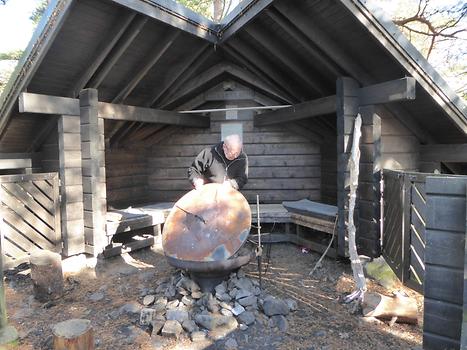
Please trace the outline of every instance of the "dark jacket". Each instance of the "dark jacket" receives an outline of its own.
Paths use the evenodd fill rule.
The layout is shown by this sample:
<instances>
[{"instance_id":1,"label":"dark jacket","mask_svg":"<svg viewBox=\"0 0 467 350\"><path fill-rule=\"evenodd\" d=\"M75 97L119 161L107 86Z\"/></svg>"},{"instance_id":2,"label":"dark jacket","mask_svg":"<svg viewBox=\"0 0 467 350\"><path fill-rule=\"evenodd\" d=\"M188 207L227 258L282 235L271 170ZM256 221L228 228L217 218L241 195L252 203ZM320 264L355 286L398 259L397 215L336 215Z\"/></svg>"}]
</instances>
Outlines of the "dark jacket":
<instances>
[{"instance_id":1,"label":"dark jacket","mask_svg":"<svg viewBox=\"0 0 467 350\"><path fill-rule=\"evenodd\" d=\"M203 149L197 156L188 170L188 176L191 183L193 184L195 179L199 178L203 179L205 183L223 183L225 180L229 180L233 188L240 189L247 183L248 177L248 159L245 153L242 151L240 155L234 160L228 160L225 155L223 149L223 142L222 142L212 147Z\"/></svg>"}]
</instances>

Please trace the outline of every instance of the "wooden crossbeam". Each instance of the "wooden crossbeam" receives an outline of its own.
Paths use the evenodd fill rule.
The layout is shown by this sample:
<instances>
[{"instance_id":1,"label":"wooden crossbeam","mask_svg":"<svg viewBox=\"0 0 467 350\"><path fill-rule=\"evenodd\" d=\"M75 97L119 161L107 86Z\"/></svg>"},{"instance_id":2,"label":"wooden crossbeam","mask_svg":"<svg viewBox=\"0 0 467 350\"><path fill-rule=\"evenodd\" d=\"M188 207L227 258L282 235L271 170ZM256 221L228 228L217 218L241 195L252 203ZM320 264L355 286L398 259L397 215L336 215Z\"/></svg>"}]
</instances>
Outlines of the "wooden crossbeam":
<instances>
[{"instance_id":1,"label":"wooden crossbeam","mask_svg":"<svg viewBox=\"0 0 467 350\"><path fill-rule=\"evenodd\" d=\"M321 98L305 102L286 108L260 114L254 117L254 126L260 126L269 125L292 121L324 115L334 113L336 112L336 98L335 95L332 96Z\"/></svg>"},{"instance_id":2,"label":"wooden crossbeam","mask_svg":"<svg viewBox=\"0 0 467 350\"><path fill-rule=\"evenodd\" d=\"M209 127L210 123L209 118L194 114L187 115L171 111L153 109L142 107L115 104L99 102L98 106L99 112L99 116L105 119L151 123L156 123L194 127ZM28 113L49 114L79 116L79 99L28 93L21 93L19 101L19 111L22 113Z\"/></svg>"},{"instance_id":3,"label":"wooden crossbeam","mask_svg":"<svg viewBox=\"0 0 467 350\"><path fill-rule=\"evenodd\" d=\"M32 166L32 161L29 157L29 159L0 159L0 169L18 169L31 168Z\"/></svg>"},{"instance_id":4,"label":"wooden crossbeam","mask_svg":"<svg viewBox=\"0 0 467 350\"><path fill-rule=\"evenodd\" d=\"M99 102L99 116L105 119L146 122L147 123L156 123L197 127L209 127L210 121L208 117L197 115L187 115L171 111L159 110L141 107L114 104Z\"/></svg>"},{"instance_id":5,"label":"wooden crossbeam","mask_svg":"<svg viewBox=\"0 0 467 350\"><path fill-rule=\"evenodd\" d=\"M255 116L254 122L255 126L260 126L276 124L286 122L319 116L327 114L333 114L336 110L336 96L334 95L305 102L286 108L270 112L263 113ZM375 105L393 102L411 100L415 100L415 79L410 77L394 80L369 86L363 87L358 90L359 106Z\"/></svg>"},{"instance_id":6,"label":"wooden crossbeam","mask_svg":"<svg viewBox=\"0 0 467 350\"><path fill-rule=\"evenodd\" d=\"M414 78L410 77L394 80L360 88L359 91L359 102L360 106L379 104L383 104L393 102L410 100L414 100L416 96L415 90L416 82Z\"/></svg>"},{"instance_id":7,"label":"wooden crossbeam","mask_svg":"<svg viewBox=\"0 0 467 350\"><path fill-rule=\"evenodd\" d=\"M467 162L467 144L439 144L435 145L424 145L420 146L420 156L422 161L447 162Z\"/></svg>"}]
</instances>

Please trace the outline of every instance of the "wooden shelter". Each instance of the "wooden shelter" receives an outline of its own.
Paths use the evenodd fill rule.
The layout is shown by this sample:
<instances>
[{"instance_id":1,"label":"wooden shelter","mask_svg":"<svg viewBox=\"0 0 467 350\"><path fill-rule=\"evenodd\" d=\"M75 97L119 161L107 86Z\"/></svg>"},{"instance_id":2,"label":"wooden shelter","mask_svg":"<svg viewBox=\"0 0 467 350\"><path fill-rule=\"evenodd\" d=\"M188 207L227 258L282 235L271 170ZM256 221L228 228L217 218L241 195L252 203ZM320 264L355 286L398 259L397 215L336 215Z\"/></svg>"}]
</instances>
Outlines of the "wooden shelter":
<instances>
[{"instance_id":1,"label":"wooden shelter","mask_svg":"<svg viewBox=\"0 0 467 350\"><path fill-rule=\"evenodd\" d=\"M0 168L3 175L1 193L4 210L4 248L12 251L11 256L40 247L59 250L66 256L81 253L100 254L109 243L113 233L163 223L162 203L173 202L189 189L186 171L194 156L203 148L219 141L222 134L235 130L242 134L250 166L250 180L242 193L252 202L259 193L262 203L278 203L303 199L338 206L337 254L345 255L345 220L348 198L348 165L354 118L360 113L363 119L359 192L357 241L360 253L372 256L381 255L380 174L381 169L467 174L467 107L383 13L362 1L340 0L323 1L245 0L220 23L215 23L169 0L52 0L31 42L0 99ZM154 214L141 217L134 210L124 223L108 221L111 209L145 204L145 210ZM290 106L265 110L261 106ZM191 113L185 112L214 109L218 111Z\"/></svg>"}]
</instances>

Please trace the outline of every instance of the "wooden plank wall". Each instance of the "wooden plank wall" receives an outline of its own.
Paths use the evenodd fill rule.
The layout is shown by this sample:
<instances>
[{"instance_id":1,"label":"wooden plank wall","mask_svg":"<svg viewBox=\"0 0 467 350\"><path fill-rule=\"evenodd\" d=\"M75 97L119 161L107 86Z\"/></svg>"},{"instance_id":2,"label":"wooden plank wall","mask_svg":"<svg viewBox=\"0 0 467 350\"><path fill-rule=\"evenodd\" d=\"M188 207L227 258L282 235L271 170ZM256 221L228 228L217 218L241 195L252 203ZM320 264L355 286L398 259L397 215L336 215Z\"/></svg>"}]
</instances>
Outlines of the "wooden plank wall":
<instances>
[{"instance_id":1,"label":"wooden plank wall","mask_svg":"<svg viewBox=\"0 0 467 350\"><path fill-rule=\"evenodd\" d=\"M147 202L149 198L148 193L148 177L149 173L148 164L148 160L149 152L144 149L113 148L105 151L106 163L107 202L109 207L122 208L132 205L139 204Z\"/></svg>"},{"instance_id":2,"label":"wooden plank wall","mask_svg":"<svg viewBox=\"0 0 467 350\"><path fill-rule=\"evenodd\" d=\"M465 237L467 232L466 217L466 193L467 177L441 177L427 177L426 184L427 208L425 265L424 310L424 330L423 345L424 349L459 349L463 314L464 263L465 245Z\"/></svg>"},{"instance_id":3,"label":"wooden plank wall","mask_svg":"<svg viewBox=\"0 0 467 350\"><path fill-rule=\"evenodd\" d=\"M381 151L382 155L381 166L383 168L395 170L418 171L419 167L419 142L415 135L401 124L400 122L383 110L377 109L378 113L381 117L381 131L382 147Z\"/></svg>"},{"instance_id":4,"label":"wooden plank wall","mask_svg":"<svg viewBox=\"0 0 467 350\"><path fill-rule=\"evenodd\" d=\"M53 128L41 146L39 150L37 159L38 159L37 165L41 167L42 172L59 172L59 153L58 130L58 122L57 126Z\"/></svg>"},{"instance_id":5,"label":"wooden plank wall","mask_svg":"<svg viewBox=\"0 0 467 350\"><path fill-rule=\"evenodd\" d=\"M242 122L243 128L244 148L249 158L249 182L242 191L248 200L253 203L256 199L256 194L260 194L260 200L265 203L279 203L285 200L297 200L305 198L318 201L321 197L320 185L321 179L320 161L321 163L320 146L303 137L286 130L283 126L253 127L253 121L254 111L238 111L238 120L229 120L233 122ZM192 187L187 180L187 170L196 155L204 148L212 145L220 141L221 123L226 122L225 112L211 113L211 126L209 130L184 128L160 144L153 147L149 161L150 174L149 179L149 185L151 196L151 201L175 201ZM229 101L225 104L241 107L257 105L254 101Z\"/></svg>"}]
</instances>

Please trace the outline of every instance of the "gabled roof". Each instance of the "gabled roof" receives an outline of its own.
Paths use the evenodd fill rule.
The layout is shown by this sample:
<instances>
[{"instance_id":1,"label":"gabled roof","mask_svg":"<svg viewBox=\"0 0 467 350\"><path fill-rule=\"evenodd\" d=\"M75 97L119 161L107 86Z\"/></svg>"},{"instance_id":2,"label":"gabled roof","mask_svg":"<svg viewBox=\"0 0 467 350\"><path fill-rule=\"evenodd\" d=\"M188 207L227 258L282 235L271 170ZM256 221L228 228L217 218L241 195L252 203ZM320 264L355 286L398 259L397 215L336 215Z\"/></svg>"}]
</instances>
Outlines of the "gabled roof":
<instances>
[{"instance_id":1,"label":"gabled roof","mask_svg":"<svg viewBox=\"0 0 467 350\"><path fill-rule=\"evenodd\" d=\"M396 27L368 2L363 0L301 1L273 0L244 0L219 25L170 0L52 0L46 12L8 85L0 99L0 148L20 152L29 141L16 134L3 133L8 123L25 128L40 128L41 122L32 116L18 114L15 105L20 91L26 91L52 95L76 97L79 90L85 87L98 87L100 100L151 107L175 109L225 78L238 80L245 85L257 89L277 102L294 103L334 94L336 77L351 76L363 86L412 75L418 81L416 101L386 107L417 135L422 143L438 142L442 143L465 142L467 131L467 110L464 102L451 90L440 76L405 38ZM214 67L224 67L224 71L212 72Z\"/></svg>"}]
</instances>

